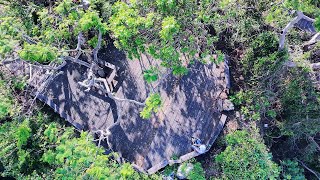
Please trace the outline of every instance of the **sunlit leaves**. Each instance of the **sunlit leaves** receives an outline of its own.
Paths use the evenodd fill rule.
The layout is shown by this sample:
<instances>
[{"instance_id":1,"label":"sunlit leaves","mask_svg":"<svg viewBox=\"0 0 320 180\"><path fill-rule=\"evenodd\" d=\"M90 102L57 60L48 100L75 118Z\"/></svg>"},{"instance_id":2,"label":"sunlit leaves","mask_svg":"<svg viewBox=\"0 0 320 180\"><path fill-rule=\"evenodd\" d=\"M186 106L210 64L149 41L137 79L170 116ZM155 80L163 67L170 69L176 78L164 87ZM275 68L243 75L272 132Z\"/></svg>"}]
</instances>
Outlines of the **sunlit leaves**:
<instances>
[{"instance_id":1,"label":"sunlit leaves","mask_svg":"<svg viewBox=\"0 0 320 180\"><path fill-rule=\"evenodd\" d=\"M74 4L72 0L64 0L61 2L57 2L58 5L53 9L59 14L63 15L67 15L70 11L72 7L73 5L74 7Z\"/></svg>"},{"instance_id":2,"label":"sunlit leaves","mask_svg":"<svg viewBox=\"0 0 320 180\"><path fill-rule=\"evenodd\" d=\"M242 131L237 131L233 133L226 136L227 146L225 150L219 154L216 158L216 162L220 164L222 168L223 172L223 179L275 179L279 176L280 170L276 163L271 161L271 154L269 154L265 146L258 136L255 129L254 132Z\"/></svg>"},{"instance_id":3,"label":"sunlit leaves","mask_svg":"<svg viewBox=\"0 0 320 180\"><path fill-rule=\"evenodd\" d=\"M139 50L145 51L143 46L144 44L143 38L140 38L139 34L139 29L144 27L143 23L145 19L139 16L138 11L133 7L123 2L118 2L113 5L113 10L114 14L109 20L109 29L113 32L113 36L118 40L116 44L120 44L118 48L121 48L127 51L130 58L135 57L139 57ZM152 21L152 14L147 22L149 26Z\"/></svg>"},{"instance_id":4,"label":"sunlit leaves","mask_svg":"<svg viewBox=\"0 0 320 180\"><path fill-rule=\"evenodd\" d=\"M85 132L82 132L78 138L70 137L68 132L64 133L68 133L58 137L58 139L68 137L64 140L58 140L55 144L58 146L54 150L50 150L44 153L42 157L43 161L58 167L55 171L55 177L58 179L63 178L78 179L84 177L87 179L112 179L129 178L135 173L130 164L124 164L122 167L110 158L110 156L103 154L104 150L98 147L93 143L91 142L92 136ZM48 128L44 133L48 132L48 129L53 129L50 124Z\"/></svg>"},{"instance_id":5,"label":"sunlit leaves","mask_svg":"<svg viewBox=\"0 0 320 180\"><path fill-rule=\"evenodd\" d=\"M175 10L177 3L178 3L177 0L156 0L157 9L158 7L161 11L161 12L166 14L167 13L171 11Z\"/></svg>"},{"instance_id":6,"label":"sunlit leaves","mask_svg":"<svg viewBox=\"0 0 320 180\"><path fill-rule=\"evenodd\" d=\"M106 24L104 23L102 23L102 19L100 18L98 13L94 11L90 12L87 12L83 15L79 21L79 26L80 30L85 32L91 29L92 28L99 30L101 30L103 34L104 33L106 32Z\"/></svg>"},{"instance_id":7,"label":"sunlit leaves","mask_svg":"<svg viewBox=\"0 0 320 180\"><path fill-rule=\"evenodd\" d=\"M48 139L49 142L54 143L57 141L58 137L58 131L59 131L57 127L57 124L55 123L50 123L46 130L44 132L44 137Z\"/></svg>"},{"instance_id":8,"label":"sunlit leaves","mask_svg":"<svg viewBox=\"0 0 320 180\"><path fill-rule=\"evenodd\" d=\"M125 178L127 178L131 177L134 173L134 171L132 167L129 163L124 163L126 164L123 164L121 169L120 172L121 176Z\"/></svg>"},{"instance_id":9,"label":"sunlit leaves","mask_svg":"<svg viewBox=\"0 0 320 180\"><path fill-rule=\"evenodd\" d=\"M175 18L171 16L172 17L165 17L167 18L163 19L162 24L162 28L160 32L159 32L162 39L167 41L172 39L175 34L179 31L179 25L175 19Z\"/></svg>"},{"instance_id":10,"label":"sunlit leaves","mask_svg":"<svg viewBox=\"0 0 320 180\"><path fill-rule=\"evenodd\" d=\"M5 82L2 80L0 80L0 100L1 98L0 105L0 120L6 117L11 115L13 111L14 106L14 102L11 97L11 93L9 89L6 87L5 86Z\"/></svg>"},{"instance_id":11,"label":"sunlit leaves","mask_svg":"<svg viewBox=\"0 0 320 180\"><path fill-rule=\"evenodd\" d=\"M318 8L320 4L320 3L318 0L317 2L313 0L285 0L284 3L284 7L292 9L302 11L302 12L314 14L315 13L319 14L320 13L320 9Z\"/></svg>"},{"instance_id":12,"label":"sunlit leaves","mask_svg":"<svg viewBox=\"0 0 320 180\"><path fill-rule=\"evenodd\" d=\"M203 54L210 56L215 55L214 43L216 39L212 38L204 26L205 25L200 16L206 18L206 23L211 23L209 19L212 13L207 7L213 5L212 2L204 1L199 2L168 0L162 0L148 1L145 0L141 1L118 2L113 5L113 14L109 20L109 29L112 35L116 40L116 46L126 51L129 58L139 58L142 53L146 53L150 55L155 59L161 60L161 65L167 68L171 68L176 69L177 74L183 74L187 71L180 71L183 63L187 67L188 63L194 59L203 60L206 58L198 55Z\"/></svg>"},{"instance_id":13,"label":"sunlit leaves","mask_svg":"<svg viewBox=\"0 0 320 180\"><path fill-rule=\"evenodd\" d=\"M144 119L149 119L151 116L153 112L157 112L162 103L161 98L162 97L158 94L151 94L146 100L146 104L142 111L140 112L140 116Z\"/></svg>"},{"instance_id":14,"label":"sunlit leaves","mask_svg":"<svg viewBox=\"0 0 320 180\"><path fill-rule=\"evenodd\" d=\"M188 69L186 67L182 66L174 66L173 69L173 74L176 75L186 75L188 73Z\"/></svg>"},{"instance_id":15,"label":"sunlit leaves","mask_svg":"<svg viewBox=\"0 0 320 180\"><path fill-rule=\"evenodd\" d=\"M4 57L7 54L12 52L14 47L17 43L18 42L11 39L0 39L0 56Z\"/></svg>"},{"instance_id":16,"label":"sunlit leaves","mask_svg":"<svg viewBox=\"0 0 320 180\"><path fill-rule=\"evenodd\" d=\"M27 60L33 62L37 62L44 63L52 61L56 59L57 57L57 50L56 48L41 44L42 43L37 43L39 44L25 44L23 50L22 49L19 53L19 55L22 59Z\"/></svg>"},{"instance_id":17,"label":"sunlit leaves","mask_svg":"<svg viewBox=\"0 0 320 180\"><path fill-rule=\"evenodd\" d=\"M18 148L20 148L24 145L26 145L27 141L29 138L31 134L31 130L29 126L29 121L27 120L25 120L18 128L15 135L16 135L17 140L17 144Z\"/></svg>"}]
</instances>

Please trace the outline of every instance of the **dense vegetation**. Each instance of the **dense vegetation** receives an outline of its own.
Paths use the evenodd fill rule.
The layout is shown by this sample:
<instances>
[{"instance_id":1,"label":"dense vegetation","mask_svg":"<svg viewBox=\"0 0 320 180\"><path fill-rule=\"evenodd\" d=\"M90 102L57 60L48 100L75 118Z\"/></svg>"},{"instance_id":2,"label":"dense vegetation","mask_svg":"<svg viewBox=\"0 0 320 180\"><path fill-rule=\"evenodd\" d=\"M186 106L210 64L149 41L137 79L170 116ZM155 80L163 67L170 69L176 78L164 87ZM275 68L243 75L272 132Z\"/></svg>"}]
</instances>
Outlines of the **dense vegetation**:
<instances>
[{"instance_id":1,"label":"dense vegetation","mask_svg":"<svg viewBox=\"0 0 320 180\"><path fill-rule=\"evenodd\" d=\"M219 152L206 157L217 167L218 174L211 174L197 162L191 161L196 165L188 179L203 179L206 171L206 178L229 179L314 179L320 178L320 95L310 63L320 62L319 42L309 50L303 48L304 42L310 39L311 35L295 28L288 31L285 49L279 49L279 35L284 27L295 17L295 12L300 11L314 19L316 29L320 32L320 0L219 0L215 1L205 0L194 1L188 0L132 0L128 1L98 0L83 1L77 0L61 0L57 1L45 0L0 0L0 49L1 61L20 58L40 66L62 65L64 61L70 60L81 63L79 57L89 60L89 68L98 63L97 52L111 42L126 53L128 58L139 59L143 53L153 58L158 64L179 77L188 73L188 65L196 61L211 61L218 64L224 60L224 54L229 56L232 82L231 98L240 116L230 120L239 125L235 130L228 130L228 135L219 137ZM1 68L0 91L0 177L9 177L20 179L161 179L160 175L149 176L135 172L129 163L118 164L116 152L105 156L103 148L95 144L94 136L86 132L78 132L46 109L34 104L24 104L25 92L27 87L24 77L11 77L7 71ZM140 116L147 119L157 112L162 103L159 94L151 92L143 104ZM161 80L162 74L158 66L145 69L143 76L148 83ZM164 172L175 171L177 167L167 167ZM285 64L290 61L296 64L292 67Z\"/></svg>"}]
</instances>

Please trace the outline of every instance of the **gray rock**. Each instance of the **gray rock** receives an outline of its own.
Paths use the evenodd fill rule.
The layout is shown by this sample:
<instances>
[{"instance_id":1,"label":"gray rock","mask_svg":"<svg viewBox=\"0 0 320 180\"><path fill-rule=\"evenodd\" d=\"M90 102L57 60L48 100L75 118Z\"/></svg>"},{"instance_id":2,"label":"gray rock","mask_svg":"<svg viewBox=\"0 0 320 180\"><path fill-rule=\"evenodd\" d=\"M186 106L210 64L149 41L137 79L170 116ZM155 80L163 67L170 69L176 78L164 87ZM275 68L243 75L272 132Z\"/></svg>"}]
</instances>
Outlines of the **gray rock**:
<instances>
[{"instance_id":1,"label":"gray rock","mask_svg":"<svg viewBox=\"0 0 320 180\"><path fill-rule=\"evenodd\" d=\"M232 102L230 100L226 99L223 101L223 110L228 111L234 110L234 106Z\"/></svg>"}]
</instances>

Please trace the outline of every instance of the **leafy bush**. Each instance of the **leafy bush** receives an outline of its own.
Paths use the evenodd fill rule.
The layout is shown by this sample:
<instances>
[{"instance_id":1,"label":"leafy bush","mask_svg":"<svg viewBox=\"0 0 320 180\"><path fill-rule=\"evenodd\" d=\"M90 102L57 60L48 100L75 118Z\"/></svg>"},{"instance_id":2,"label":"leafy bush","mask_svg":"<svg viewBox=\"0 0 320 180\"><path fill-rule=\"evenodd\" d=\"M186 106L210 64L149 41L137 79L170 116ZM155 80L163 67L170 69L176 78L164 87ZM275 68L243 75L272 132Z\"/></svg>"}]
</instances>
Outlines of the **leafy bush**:
<instances>
[{"instance_id":1,"label":"leafy bush","mask_svg":"<svg viewBox=\"0 0 320 180\"><path fill-rule=\"evenodd\" d=\"M208 6L213 6L213 2L203 1L198 3L193 1L160 1L156 0L152 1L141 0L143 1L117 2L113 5L113 13L109 20L109 27L112 37L114 37L116 46L126 51L129 58L139 58L141 53L147 54L151 55L154 59L158 59L162 61L161 65L168 68L172 68L175 75L181 75L186 73L186 65L194 59L203 60L207 57L212 60L213 55L217 53L214 44L215 40L205 27L210 22L204 22L202 18L210 16L211 10Z\"/></svg>"},{"instance_id":2,"label":"leafy bush","mask_svg":"<svg viewBox=\"0 0 320 180\"><path fill-rule=\"evenodd\" d=\"M15 104L13 98L12 98L10 90L6 87L6 82L2 80L0 80L0 100L1 98L0 105L0 120L1 120L8 116L13 115L15 111L14 106ZM16 110L18 110L17 107Z\"/></svg>"},{"instance_id":3,"label":"leafy bush","mask_svg":"<svg viewBox=\"0 0 320 180\"><path fill-rule=\"evenodd\" d=\"M268 76L274 72L277 68L281 67L282 63L287 59L287 51L278 51L278 43L279 41L275 34L270 32L264 32L259 35L252 43L248 49L245 56L242 61L244 71L246 75L253 79L260 78Z\"/></svg>"},{"instance_id":4,"label":"leafy bush","mask_svg":"<svg viewBox=\"0 0 320 180\"><path fill-rule=\"evenodd\" d=\"M205 180L205 174L203 169L201 165L202 164L198 162L194 164L193 163L193 168L190 172L187 177L190 180Z\"/></svg>"},{"instance_id":5,"label":"leafy bush","mask_svg":"<svg viewBox=\"0 0 320 180\"><path fill-rule=\"evenodd\" d=\"M284 160L286 161L281 161L282 171L281 175L283 179L290 180L306 180L305 176L304 175L304 171L299 165L297 161L288 160Z\"/></svg>"},{"instance_id":6,"label":"leafy bush","mask_svg":"<svg viewBox=\"0 0 320 180\"><path fill-rule=\"evenodd\" d=\"M275 179L279 176L280 170L276 163L272 162L271 158L273 157L269 154L266 147L263 143L256 130L250 132L243 130L241 131L236 131L232 134L228 134L226 137L227 146L225 150L219 154L216 158L216 162L221 165L223 179Z\"/></svg>"},{"instance_id":7,"label":"leafy bush","mask_svg":"<svg viewBox=\"0 0 320 180\"><path fill-rule=\"evenodd\" d=\"M17 128L17 130L15 134L17 141L17 147L20 149L22 146L27 144L27 141L31 135L31 130L29 126L29 122L30 121L26 120Z\"/></svg>"}]
</instances>

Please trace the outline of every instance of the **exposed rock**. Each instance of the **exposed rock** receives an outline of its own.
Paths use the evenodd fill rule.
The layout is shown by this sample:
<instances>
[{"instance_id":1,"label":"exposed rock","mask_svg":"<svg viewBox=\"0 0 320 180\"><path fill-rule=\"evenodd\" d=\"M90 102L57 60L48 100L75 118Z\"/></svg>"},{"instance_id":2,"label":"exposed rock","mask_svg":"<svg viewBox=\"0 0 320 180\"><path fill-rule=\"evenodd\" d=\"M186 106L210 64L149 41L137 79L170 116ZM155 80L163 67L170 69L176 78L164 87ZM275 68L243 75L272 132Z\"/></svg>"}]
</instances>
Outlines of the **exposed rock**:
<instances>
[{"instance_id":1,"label":"exposed rock","mask_svg":"<svg viewBox=\"0 0 320 180\"><path fill-rule=\"evenodd\" d=\"M228 95L227 96L226 92L222 92L219 97L222 99L227 99Z\"/></svg>"},{"instance_id":2,"label":"exposed rock","mask_svg":"<svg viewBox=\"0 0 320 180\"><path fill-rule=\"evenodd\" d=\"M226 99L223 101L223 106L222 107L224 111L229 111L234 110L234 106L232 102L230 100Z\"/></svg>"}]
</instances>

